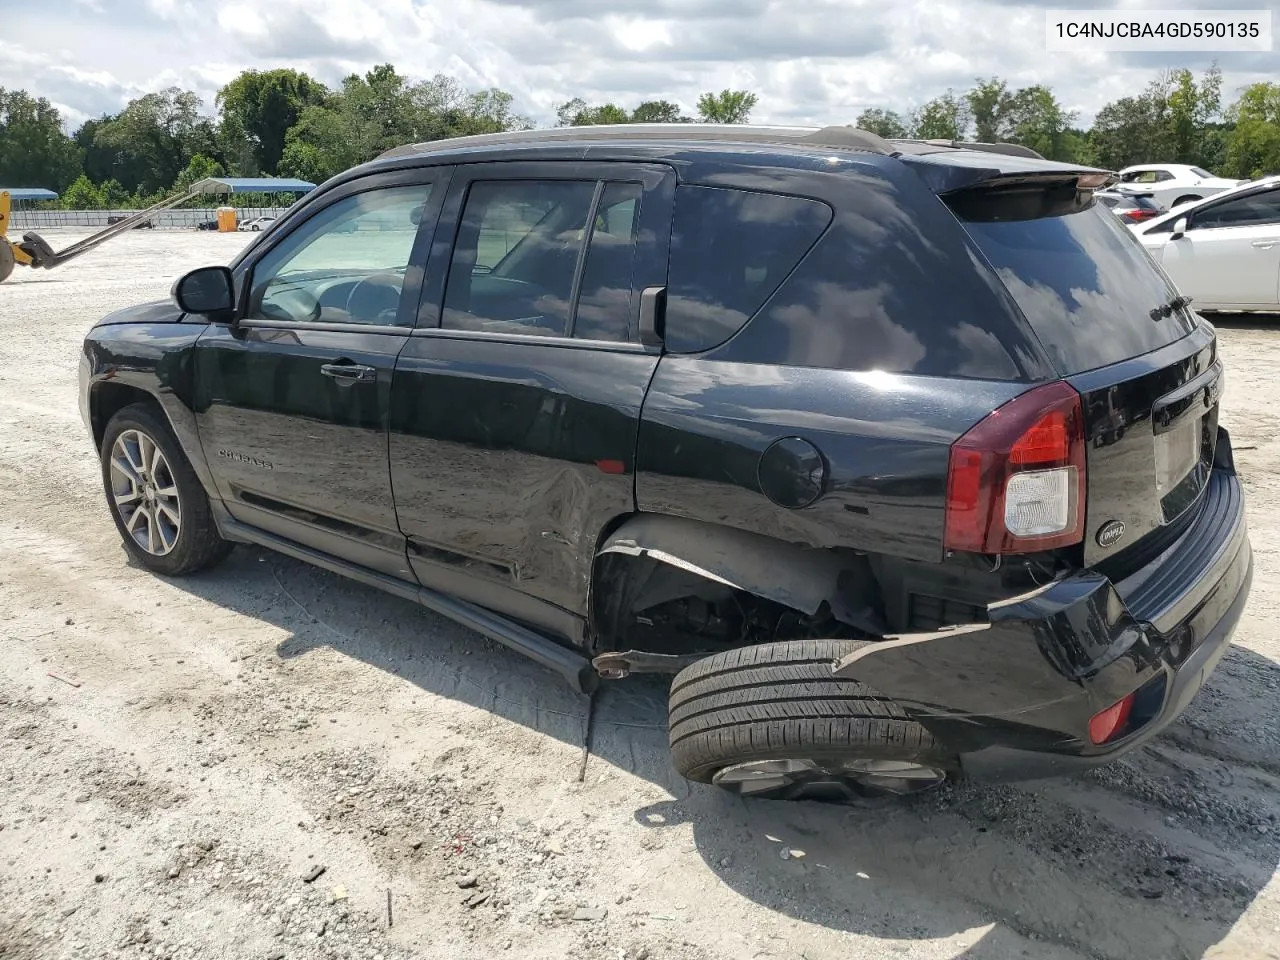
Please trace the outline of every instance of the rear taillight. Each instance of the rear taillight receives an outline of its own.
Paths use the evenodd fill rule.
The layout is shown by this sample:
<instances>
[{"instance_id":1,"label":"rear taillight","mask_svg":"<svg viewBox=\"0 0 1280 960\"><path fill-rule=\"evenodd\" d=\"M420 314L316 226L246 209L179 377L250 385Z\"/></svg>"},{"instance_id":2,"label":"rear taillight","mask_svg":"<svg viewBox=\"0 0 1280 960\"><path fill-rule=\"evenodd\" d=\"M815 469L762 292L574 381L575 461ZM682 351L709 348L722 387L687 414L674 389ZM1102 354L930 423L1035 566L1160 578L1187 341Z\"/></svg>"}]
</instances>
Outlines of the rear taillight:
<instances>
[{"instance_id":1,"label":"rear taillight","mask_svg":"<svg viewBox=\"0 0 1280 960\"><path fill-rule=\"evenodd\" d=\"M1121 214L1121 218L1129 223L1139 223L1153 218L1159 215L1159 211L1142 208L1132 209Z\"/></svg>"},{"instance_id":2,"label":"rear taillight","mask_svg":"<svg viewBox=\"0 0 1280 960\"><path fill-rule=\"evenodd\" d=\"M1083 539L1086 488L1084 423L1080 396L1069 384L1059 381L1033 389L1015 398L984 418L951 446L948 475L944 543L947 550L997 554L1034 552L1071 545Z\"/></svg>"}]
</instances>

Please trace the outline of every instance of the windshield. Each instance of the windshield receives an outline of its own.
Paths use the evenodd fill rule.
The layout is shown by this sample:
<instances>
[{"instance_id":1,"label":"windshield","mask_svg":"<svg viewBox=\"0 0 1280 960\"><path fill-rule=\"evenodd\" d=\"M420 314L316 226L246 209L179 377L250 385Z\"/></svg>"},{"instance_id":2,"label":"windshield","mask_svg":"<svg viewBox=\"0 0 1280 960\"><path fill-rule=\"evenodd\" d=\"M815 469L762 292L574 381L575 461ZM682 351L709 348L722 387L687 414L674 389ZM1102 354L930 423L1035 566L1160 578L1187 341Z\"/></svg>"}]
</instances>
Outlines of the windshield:
<instances>
[{"instance_id":1,"label":"windshield","mask_svg":"<svg viewBox=\"0 0 1280 960\"><path fill-rule=\"evenodd\" d=\"M1099 204L1080 206L1068 213L1024 219L988 219L984 207L954 203L968 232L997 273L1063 375L1071 375L1149 352L1181 338L1195 328L1190 313L1177 313L1155 323L1149 311L1172 300L1177 293L1126 226Z\"/></svg>"}]
</instances>

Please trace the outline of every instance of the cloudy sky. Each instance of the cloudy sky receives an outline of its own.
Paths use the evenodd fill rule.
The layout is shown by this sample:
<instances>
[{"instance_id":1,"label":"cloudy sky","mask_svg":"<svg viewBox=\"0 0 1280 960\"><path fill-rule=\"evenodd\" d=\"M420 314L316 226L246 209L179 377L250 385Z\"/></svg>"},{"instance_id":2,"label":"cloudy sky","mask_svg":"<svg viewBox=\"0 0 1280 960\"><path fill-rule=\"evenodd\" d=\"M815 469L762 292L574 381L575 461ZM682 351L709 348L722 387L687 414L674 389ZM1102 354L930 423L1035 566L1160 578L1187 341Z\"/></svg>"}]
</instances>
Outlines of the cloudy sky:
<instances>
[{"instance_id":1,"label":"cloudy sky","mask_svg":"<svg viewBox=\"0 0 1280 960\"><path fill-rule=\"evenodd\" d=\"M55 102L71 124L121 107L133 96L174 84L198 91L210 110L218 87L246 67L293 66L333 84L344 75L388 60L409 76L453 75L471 87L499 86L515 94L520 112L546 124L559 104L573 96L632 105L644 99L670 98L691 109L702 89L749 88L761 96L753 120L780 123L848 123L871 105L907 111L950 87L964 89L977 77L997 74L1017 85L1048 83L1085 124L1105 102L1138 91L1160 67L1185 66L1201 71L1216 57L1224 71L1227 99L1248 82L1274 78L1280 45L1272 53L1047 53L1044 10L1072 4L974 0L447 0L0 0L0 87L24 87ZM1085 0L1093 9L1270 8L1280 32L1280 0Z\"/></svg>"}]
</instances>

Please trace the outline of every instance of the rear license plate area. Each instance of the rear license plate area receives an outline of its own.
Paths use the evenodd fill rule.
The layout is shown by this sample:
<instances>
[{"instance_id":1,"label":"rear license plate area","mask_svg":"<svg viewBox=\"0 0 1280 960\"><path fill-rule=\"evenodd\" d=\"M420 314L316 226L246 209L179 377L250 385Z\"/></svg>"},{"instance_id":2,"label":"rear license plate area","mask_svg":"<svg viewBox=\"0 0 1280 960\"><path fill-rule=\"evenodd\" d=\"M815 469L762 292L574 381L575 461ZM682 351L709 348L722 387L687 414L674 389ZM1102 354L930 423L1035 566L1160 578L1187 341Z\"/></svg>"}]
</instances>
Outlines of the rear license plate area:
<instances>
[{"instance_id":1,"label":"rear license plate area","mask_svg":"<svg viewBox=\"0 0 1280 960\"><path fill-rule=\"evenodd\" d=\"M1155 481L1165 523L1176 519L1197 500L1207 481L1213 460L1219 408L1215 405L1198 415L1186 414L1171 428L1155 435Z\"/></svg>"}]
</instances>

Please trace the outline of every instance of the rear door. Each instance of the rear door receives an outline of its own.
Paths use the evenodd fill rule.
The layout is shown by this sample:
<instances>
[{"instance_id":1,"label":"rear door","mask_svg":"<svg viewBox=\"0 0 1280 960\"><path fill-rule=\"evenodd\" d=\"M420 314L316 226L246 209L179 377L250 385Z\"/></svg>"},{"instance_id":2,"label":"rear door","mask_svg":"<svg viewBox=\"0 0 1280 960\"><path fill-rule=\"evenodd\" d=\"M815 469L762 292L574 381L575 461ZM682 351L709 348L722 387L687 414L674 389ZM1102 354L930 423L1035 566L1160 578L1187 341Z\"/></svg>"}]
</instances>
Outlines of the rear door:
<instances>
[{"instance_id":1,"label":"rear door","mask_svg":"<svg viewBox=\"0 0 1280 960\"><path fill-rule=\"evenodd\" d=\"M1264 189L1205 204L1191 213L1186 234L1176 239L1167 239L1160 250L1161 264L1180 290L1195 299L1200 307L1275 309L1280 302L1280 189L1274 184Z\"/></svg>"},{"instance_id":2,"label":"rear door","mask_svg":"<svg viewBox=\"0 0 1280 960\"><path fill-rule=\"evenodd\" d=\"M1091 567L1127 551L1131 566L1182 527L1203 488L1213 456L1222 373L1212 329L1187 308L1171 309L1178 292L1149 260L1136 237L1103 207L1075 197L1074 188L1057 194L1028 198L1025 191L981 191L945 198L1013 298L1060 373L1082 394L1088 436L1086 525L1083 560ZM1115 520L1124 525L1117 537Z\"/></svg>"},{"instance_id":3,"label":"rear door","mask_svg":"<svg viewBox=\"0 0 1280 960\"><path fill-rule=\"evenodd\" d=\"M417 328L397 361L392 391L391 470L400 527L408 537L408 560L421 582L544 627L560 630L566 618L584 613L591 565L601 530L612 517L634 510L634 461L639 410L661 351L639 342L642 292L664 286L675 174L669 167L627 163L509 162L459 166L445 208Z\"/></svg>"}]
</instances>

